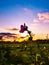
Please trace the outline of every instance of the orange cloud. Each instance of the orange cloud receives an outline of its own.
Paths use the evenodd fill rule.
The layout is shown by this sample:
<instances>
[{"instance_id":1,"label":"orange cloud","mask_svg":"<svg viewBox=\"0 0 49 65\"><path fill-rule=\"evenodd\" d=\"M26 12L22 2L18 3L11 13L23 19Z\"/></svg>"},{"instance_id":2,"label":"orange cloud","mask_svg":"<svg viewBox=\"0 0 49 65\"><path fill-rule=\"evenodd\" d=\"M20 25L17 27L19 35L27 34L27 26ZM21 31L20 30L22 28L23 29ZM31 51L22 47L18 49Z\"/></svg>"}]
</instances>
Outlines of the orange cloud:
<instances>
[{"instance_id":1,"label":"orange cloud","mask_svg":"<svg viewBox=\"0 0 49 65\"><path fill-rule=\"evenodd\" d=\"M49 12L46 12L42 13L38 13L37 16L39 18L34 18L33 21L34 23L43 22L49 22Z\"/></svg>"},{"instance_id":2,"label":"orange cloud","mask_svg":"<svg viewBox=\"0 0 49 65\"><path fill-rule=\"evenodd\" d=\"M39 18L39 20L49 20L49 12L44 12L46 13L38 13L37 15Z\"/></svg>"},{"instance_id":3,"label":"orange cloud","mask_svg":"<svg viewBox=\"0 0 49 65\"><path fill-rule=\"evenodd\" d=\"M6 28L6 30L15 31L19 30L20 29L14 28Z\"/></svg>"}]
</instances>

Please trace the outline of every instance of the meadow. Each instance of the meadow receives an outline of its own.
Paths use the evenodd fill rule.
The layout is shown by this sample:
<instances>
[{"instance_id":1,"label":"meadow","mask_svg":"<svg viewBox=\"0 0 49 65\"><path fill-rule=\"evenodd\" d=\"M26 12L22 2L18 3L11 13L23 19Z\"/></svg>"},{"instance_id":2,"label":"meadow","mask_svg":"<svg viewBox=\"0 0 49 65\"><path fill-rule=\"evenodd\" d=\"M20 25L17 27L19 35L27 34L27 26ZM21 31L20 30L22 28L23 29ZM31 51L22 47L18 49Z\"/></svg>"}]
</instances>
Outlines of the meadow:
<instances>
[{"instance_id":1,"label":"meadow","mask_svg":"<svg viewBox=\"0 0 49 65\"><path fill-rule=\"evenodd\" d=\"M13 41L15 42L8 42L0 41L0 65L49 65L49 40L37 40L35 41L31 41L17 42Z\"/></svg>"}]
</instances>

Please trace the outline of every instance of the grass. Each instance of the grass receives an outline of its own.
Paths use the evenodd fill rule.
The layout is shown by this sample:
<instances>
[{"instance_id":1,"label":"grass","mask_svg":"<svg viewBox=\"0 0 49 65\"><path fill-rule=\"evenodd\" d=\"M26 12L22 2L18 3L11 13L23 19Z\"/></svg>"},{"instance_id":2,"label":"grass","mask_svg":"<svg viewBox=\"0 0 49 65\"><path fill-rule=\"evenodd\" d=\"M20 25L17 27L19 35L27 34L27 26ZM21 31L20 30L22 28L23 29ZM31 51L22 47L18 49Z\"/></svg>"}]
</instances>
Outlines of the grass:
<instances>
[{"instance_id":1,"label":"grass","mask_svg":"<svg viewBox=\"0 0 49 65\"><path fill-rule=\"evenodd\" d=\"M30 41L24 42L26 41L19 43L21 42L5 42L1 41L0 44L0 65L20 65L18 64L23 65L32 65L30 64L34 65L32 64L36 65L40 65L38 64L43 65L41 64L45 65L49 65L49 40L38 40L36 41Z\"/></svg>"}]
</instances>

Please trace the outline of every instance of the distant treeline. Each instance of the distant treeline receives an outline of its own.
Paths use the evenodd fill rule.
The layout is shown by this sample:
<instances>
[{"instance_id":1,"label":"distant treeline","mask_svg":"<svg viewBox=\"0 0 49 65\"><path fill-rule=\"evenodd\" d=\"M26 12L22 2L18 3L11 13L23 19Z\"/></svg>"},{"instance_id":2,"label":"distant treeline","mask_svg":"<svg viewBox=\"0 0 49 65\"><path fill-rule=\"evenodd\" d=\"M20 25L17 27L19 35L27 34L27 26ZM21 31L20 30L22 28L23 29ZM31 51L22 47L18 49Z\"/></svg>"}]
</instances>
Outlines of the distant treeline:
<instances>
[{"instance_id":1,"label":"distant treeline","mask_svg":"<svg viewBox=\"0 0 49 65\"><path fill-rule=\"evenodd\" d=\"M0 41L0 44L11 44L9 43L13 44L13 43L14 42L14 44L18 43L27 43L31 41L29 39L28 41L18 42L16 41L11 42L9 41ZM49 39L47 40L34 40L30 42L34 42L42 44L49 44Z\"/></svg>"}]
</instances>

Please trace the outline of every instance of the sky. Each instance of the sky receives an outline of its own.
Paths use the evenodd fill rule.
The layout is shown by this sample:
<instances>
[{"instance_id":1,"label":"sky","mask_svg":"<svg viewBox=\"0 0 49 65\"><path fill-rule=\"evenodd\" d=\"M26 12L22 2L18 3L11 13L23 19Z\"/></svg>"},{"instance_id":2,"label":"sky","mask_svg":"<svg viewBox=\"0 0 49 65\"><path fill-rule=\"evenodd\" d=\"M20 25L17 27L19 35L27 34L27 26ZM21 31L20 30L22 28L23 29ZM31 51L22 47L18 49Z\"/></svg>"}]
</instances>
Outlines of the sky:
<instances>
[{"instance_id":1,"label":"sky","mask_svg":"<svg viewBox=\"0 0 49 65\"><path fill-rule=\"evenodd\" d=\"M28 27L29 30L33 32L32 33L38 34L36 33L40 34L38 33L45 33L43 34L47 33L45 34L49 33L49 0L0 0L0 32L8 32L15 33L19 33L20 28L20 24L21 25L25 23ZM25 32L21 35L27 34L27 32Z\"/></svg>"}]
</instances>

